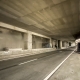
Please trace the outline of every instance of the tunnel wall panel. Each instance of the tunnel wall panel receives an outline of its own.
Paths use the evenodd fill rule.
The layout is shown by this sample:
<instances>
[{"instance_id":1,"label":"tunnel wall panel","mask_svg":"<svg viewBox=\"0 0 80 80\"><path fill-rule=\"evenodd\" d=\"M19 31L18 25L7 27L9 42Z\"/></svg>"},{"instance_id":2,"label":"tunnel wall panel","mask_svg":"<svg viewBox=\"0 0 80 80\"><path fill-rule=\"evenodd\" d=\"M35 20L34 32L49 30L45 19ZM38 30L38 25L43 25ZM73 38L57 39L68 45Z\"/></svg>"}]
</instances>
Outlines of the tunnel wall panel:
<instances>
[{"instance_id":1,"label":"tunnel wall panel","mask_svg":"<svg viewBox=\"0 0 80 80\"><path fill-rule=\"evenodd\" d=\"M10 49L20 48L24 48L24 42L23 38L22 33L15 31L7 29L1 28L0 29L0 50L6 47Z\"/></svg>"}]
</instances>

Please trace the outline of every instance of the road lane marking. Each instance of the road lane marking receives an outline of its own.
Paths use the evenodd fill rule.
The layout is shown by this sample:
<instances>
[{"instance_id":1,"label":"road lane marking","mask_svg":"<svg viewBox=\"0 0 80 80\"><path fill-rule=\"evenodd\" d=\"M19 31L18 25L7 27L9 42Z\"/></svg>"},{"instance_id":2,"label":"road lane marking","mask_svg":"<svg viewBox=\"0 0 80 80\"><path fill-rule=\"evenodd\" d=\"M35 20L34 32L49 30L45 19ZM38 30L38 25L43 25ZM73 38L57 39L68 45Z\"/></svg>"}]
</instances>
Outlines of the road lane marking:
<instances>
[{"instance_id":1,"label":"road lane marking","mask_svg":"<svg viewBox=\"0 0 80 80\"><path fill-rule=\"evenodd\" d=\"M56 72L67 59L73 54L75 50L69 54L57 67L43 80L49 80L50 77Z\"/></svg>"},{"instance_id":2,"label":"road lane marking","mask_svg":"<svg viewBox=\"0 0 80 80\"><path fill-rule=\"evenodd\" d=\"M27 63L32 62L36 60L37 60L39 59L35 59L25 62L18 64L10 66L0 69L0 71L3 70L16 66L19 66Z\"/></svg>"},{"instance_id":3,"label":"road lane marking","mask_svg":"<svg viewBox=\"0 0 80 80\"><path fill-rule=\"evenodd\" d=\"M17 65L22 65L27 63L32 62L38 59L34 59L26 62L24 62Z\"/></svg>"}]
</instances>

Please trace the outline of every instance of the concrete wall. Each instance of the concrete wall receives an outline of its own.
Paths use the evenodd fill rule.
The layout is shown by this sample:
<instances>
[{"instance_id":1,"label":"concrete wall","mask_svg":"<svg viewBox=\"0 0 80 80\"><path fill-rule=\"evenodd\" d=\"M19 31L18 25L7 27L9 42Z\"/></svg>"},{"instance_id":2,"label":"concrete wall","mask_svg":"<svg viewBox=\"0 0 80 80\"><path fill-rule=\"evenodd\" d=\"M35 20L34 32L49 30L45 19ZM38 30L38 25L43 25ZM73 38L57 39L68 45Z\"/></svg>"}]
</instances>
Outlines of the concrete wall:
<instances>
[{"instance_id":1,"label":"concrete wall","mask_svg":"<svg viewBox=\"0 0 80 80\"><path fill-rule=\"evenodd\" d=\"M16 31L3 28L0 28L0 50L6 47L8 47L10 49L11 48L15 49L16 48L23 48L24 50L24 42L22 33Z\"/></svg>"},{"instance_id":2,"label":"concrete wall","mask_svg":"<svg viewBox=\"0 0 80 80\"><path fill-rule=\"evenodd\" d=\"M24 50L29 49L33 49L46 48L51 48L50 45L52 45L52 40L51 42L49 38L45 38L40 36L32 35L33 34L29 31L28 33L25 33L17 31L11 29L3 28L1 26L0 31L0 50L1 50L6 47L9 49L15 49L13 50L17 49L15 50L20 49L26 49Z\"/></svg>"},{"instance_id":3,"label":"concrete wall","mask_svg":"<svg viewBox=\"0 0 80 80\"><path fill-rule=\"evenodd\" d=\"M57 46L57 41L56 40L52 40L52 48L56 48L55 45Z\"/></svg>"},{"instance_id":4,"label":"concrete wall","mask_svg":"<svg viewBox=\"0 0 80 80\"><path fill-rule=\"evenodd\" d=\"M72 41L71 46L76 46L76 44L77 43L73 42Z\"/></svg>"},{"instance_id":5,"label":"concrete wall","mask_svg":"<svg viewBox=\"0 0 80 80\"><path fill-rule=\"evenodd\" d=\"M61 49L64 49L69 47L69 42L65 41L60 41Z\"/></svg>"},{"instance_id":6,"label":"concrete wall","mask_svg":"<svg viewBox=\"0 0 80 80\"><path fill-rule=\"evenodd\" d=\"M37 36L33 35L32 38L32 47L33 49L44 48L51 48L50 45L50 39Z\"/></svg>"},{"instance_id":7,"label":"concrete wall","mask_svg":"<svg viewBox=\"0 0 80 80\"><path fill-rule=\"evenodd\" d=\"M51 48L51 44L50 46L51 42L50 44L50 39L46 38L43 38L42 41L42 47L45 48Z\"/></svg>"},{"instance_id":8,"label":"concrete wall","mask_svg":"<svg viewBox=\"0 0 80 80\"><path fill-rule=\"evenodd\" d=\"M42 38L38 36L33 35L32 38L32 48L34 49L38 48L42 48Z\"/></svg>"}]
</instances>

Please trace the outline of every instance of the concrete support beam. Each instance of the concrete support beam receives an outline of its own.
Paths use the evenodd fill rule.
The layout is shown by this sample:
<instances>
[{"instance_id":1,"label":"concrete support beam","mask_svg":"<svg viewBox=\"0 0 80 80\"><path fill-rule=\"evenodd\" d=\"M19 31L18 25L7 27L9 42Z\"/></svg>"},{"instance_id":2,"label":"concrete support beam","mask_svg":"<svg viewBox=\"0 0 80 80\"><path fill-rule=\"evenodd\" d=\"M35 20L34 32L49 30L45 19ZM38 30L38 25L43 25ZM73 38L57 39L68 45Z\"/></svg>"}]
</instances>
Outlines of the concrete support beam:
<instances>
[{"instance_id":1,"label":"concrete support beam","mask_svg":"<svg viewBox=\"0 0 80 80\"><path fill-rule=\"evenodd\" d=\"M52 40L52 48L56 48L55 45L58 46L56 44L56 40Z\"/></svg>"},{"instance_id":2,"label":"concrete support beam","mask_svg":"<svg viewBox=\"0 0 80 80\"><path fill-rule=\"evenodd\" d=\"M32 33L28 31L28 33L25 33L24 36L24 49L26 49L31 50L32 48Z\"/></svg>"},{"instance_id":3,"label":"concrete support beam","mask_svg":"<svg viewBox=\"0 0 80 80\"><path fill-rule=\"evenodd\" d=\"M27 37L27 46L30 51L32 48L32 33L30 32L28 32Z\"/></svg>"},{"instance_id":4,"label":"concrete support beam","mask_svg":"<svg viewBox=\"0 0 80 80\"><path fill-rule=\"evenodd\" d=\"M52 49L52 39L50 37L50 46Z\"/></svg>"},{"instance_id":5,"label":"concrete support beam","mask_svg":"<svg viewBox=\"0 0 80 80\"><path fill-rule=\"evenodd\" d=\"M0 26L6 28L18 31L26 33L30 32L34 35L46 38L50 39L50 37L36 33L31 31L20 28L16 26L11 25L3 22L0 22Z\"/></svg>"},{"instance_id":6,"label":"concrete support beam","mask_svg":"<svg viewBox=\"0 0 80 80\"><path fill-rule=\"evenodd\" d=\"M1 27L10 29L22 32L27 33L27 30L21 28L8 24L1 22L0 21L0 25Z\"/></svg>"},{"instance_id":7,"label":"concrete support beam","mask_svg":"<svg viewBox=\"0 0 80 80\"><path fill-rule=\"evenodd\" d=\"M60 39L60 47L62 50L62 41Z\"/></svg>"},{"instance_id":8,"label":"concrete support beam","mask_svg":"<svg viewBox=\"0 0 80 80\"><path fill-rule=\"evenodd\" d=\"M56 45L58 50L58 40L56 40Z\"/></svg>"},{"instance_id":9,"label":"concrete support beam","mask_svg":"<svg viewBox=\"0 0 80 80\"><path fill-rule=\"evenodd\" d=\"M26 32L24 35L24 49L27 49L28 48L28 44L27 46L28 42L28 36Z\"/></svg>"}]
</instances>

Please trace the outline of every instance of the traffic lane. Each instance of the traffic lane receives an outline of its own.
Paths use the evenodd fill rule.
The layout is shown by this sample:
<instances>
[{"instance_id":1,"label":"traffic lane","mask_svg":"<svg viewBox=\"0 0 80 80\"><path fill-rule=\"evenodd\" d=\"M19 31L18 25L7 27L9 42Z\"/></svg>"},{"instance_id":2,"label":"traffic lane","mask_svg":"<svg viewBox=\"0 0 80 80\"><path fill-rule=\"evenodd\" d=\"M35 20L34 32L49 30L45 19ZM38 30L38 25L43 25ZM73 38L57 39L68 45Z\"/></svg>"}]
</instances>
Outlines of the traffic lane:
<instances>
[{"instance_id":1,"label":"traffic lane","mask_svg":"<svg viewBox=\"0 0 80 80\"><path fill-rule=\"evenodd\" d=\"M0 61L0 70L4 69L15 66L20 63L21 63L31 60L38 58L41 58L51 55L58 53L60 51L50 51L52 52L48 52L34 55L28 56L17 58L12 59L8 60Z\"/></svg>"},{"instance_id":2,"label":"traffic lane","mask_svg":"<svg viewBox=\"0 0 80 80\"><path fill-rule=\"evenodd\" d=\"M7 78L4 79L4 75L3 78L1 78L1 80L9 80L9 78L10 78L10 79L13 78L13 80L14 80L14 78L19 76L20 77L19 75L22 75L23 77L21 77L23 80L26 80L26 78L27 78L27 80L39 80L39 79L35 79L36 78L36 75L35 74L36 74L36 71L37 71L37 73L39 74L38 72L40 72L41 70L39 69L39 66L41 68L41 66L40 65L42 65L42 64L39 65L39 63L37 67L36 66L29 65L28 67L27 66L26 67L23 67L21 69L19 69L20 66L16 70L15 69L14 70L12 69L12 71L10 71L10 69L9 69L10 72L9 72L10 74L9 74L6 77L8 77L9 76L9 78L8 79ZM16 76L13 77L13 74L16 74L16 72L13 71L17 71L18 70L18 74ZM27 72L25 72L25 69L24 68L28 68ZM24 75L24 73L26 73L27 75L25 75L25 79L24 79L24 76L23 75ZM44 63L40 61L40 63L43 63L44 66L45 63ZM19 80L20 79L21 80L20 78L19 79L17 78L17 79L15 79L15 80ZM12 75L12 77L10 78L10 74ZM43 61L44 59L42 58L41 60ZM36 69L39 69L39 71L37 71ZM30 76L26 77L28 75L30 74ZM5 74L5 72L1 74ZM35 75L35 78L33 79L34 76ZM44 70L46 67L44 67ZM54 61L56 61L55 59ZM30 66L32 66L31 68ZM21 72L20 70L22 70ZM36 70L35 72L34 70ZM29 74L27 74L28 72ZM33 75L33 77L31 77ZM57 56L56 59L57 59ZM30 72L33 71L33 72ZM14 73L11 72L14 72ZM42 73L39 73L42 74ZM50 61L51 62L51 60ZM42 70L42 71L44 71ZM0 74L0 75L2 75ZM46 57L47 58L47 57ZM43 59L43 60L42 59ZM36 65L36 64L35 64ZM43 67L43 66L42 66ZM48 66L47 67L48 67ZM32 68L33 68L33 69ZM32 70L31 69L32 69ZM47 70L47 69L46 70ZM29 71L28 71L29 70ZM8 71L7 71L8 72ZM12 73L12 74L11 73ZM23 74L22 73L23 73ZM42 77L42 76L41 76Z\"/></svg>"},{"instance_id":3,"label":"traffic lane","mask_svg":"<svg viewBox=\"0 0 80 80\"><path fill-rule=\"evenodd\" d=\"M40 58L54 54L58 53L56 52L58 51L52 51L50 52L43 53L39 54L33 55L22 57L12 59L1 61L0 62L0 70L5 68L14 66L20 63L34 59L39 58Z\"/></svg>"},{"instance_id":4,"label":"traffic lane","mask_svg":"<svg viewBox=\"0 0 80 80\"><path fill-rule=\"evenodd\" d=\"M17 58L12 59L4 61L0 61L0 70L3 69L4 69L15 66L20 63L34 59L39 58L40 58L51 55L58 53L58 51L63 51L67 49L62 49L64 50L58 50L44 53L34 55L28 56ZM70 48L73 49L75 48Z\"/></svg>"},{"instance_id":5,"label":"traffic lane","mask_svg":"<svg viewBox=\"0 0 80 80\"><path fill-rule=\"evenodd\" d=\"M7 69L0 71L0 80L12 80L10 79L15 80L43 80L56 66L61 62L62 62L63 59L68 55L70 55L68 54L72 51L64 51L66 52L61 52L60 54L48 56L43 58L41 58L33 62L18 66L17 66Z\"/></svg>"},{"instance_id":6,"label":"traffic lane","mask_svg":"<svg viewBox=\"0 0 80 80\"><path fill-rule=\"evenodd\" d=\"M8 61L6 61L6 64L4 62L3 65L0 66L0 72L2 70L17 66L24 63L26 63L31 61L33 61L38 59L45 58L45 57L49 57L53 55L56 56L57 54L59 54L59 51L57 51L57 53L52 53L52 54L45 54L45 56L44 55L43 56L41 55L40 57L39 56L36 58L33 57L34 59L31 60L28 60L28 59L27 60L22 60L22 58L21 58L21 61L19 60L19 62L15 60L14 60L14 63L12 61L9 61L9 62ZM15 61L16 61L16 64ZM9 63L9 66L8 63ZM11 62L11 63L10 62ZM6 65L7 64L7 65ZM5 65L5 66L4 66Z\"/></svg>"}]
</instances>

